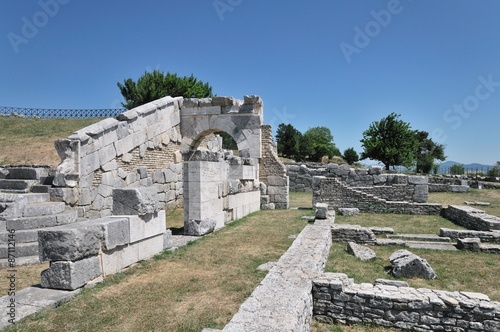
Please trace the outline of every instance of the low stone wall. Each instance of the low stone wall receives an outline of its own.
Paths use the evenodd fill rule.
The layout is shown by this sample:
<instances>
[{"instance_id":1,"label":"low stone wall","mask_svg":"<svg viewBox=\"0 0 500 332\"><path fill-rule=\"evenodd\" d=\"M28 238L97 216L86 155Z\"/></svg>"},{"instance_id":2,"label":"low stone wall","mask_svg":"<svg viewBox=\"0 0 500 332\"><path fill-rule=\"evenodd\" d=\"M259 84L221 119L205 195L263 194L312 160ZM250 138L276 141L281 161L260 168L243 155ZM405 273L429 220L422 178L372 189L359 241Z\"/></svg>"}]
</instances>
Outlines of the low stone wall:
<instances>
[{"instance_id":1,"label":"low stone wall","mask_svg":"<svg viewBox=\"0 0 500 332\"><path fill-rule=\"evenodd\" d=\"M344 243L353 242L360 244L376 244L377 240L373 231L368 228L362 227L358 225L353 225L334 224L332 227L332 242L340 242Z\"/></svg>"},{"instance_id":2,"label":"low stone wall","mask_svg":"<svg viewBox=\"0 0 500 332\"><path fill-rule=\"evenodd\" d=\"M486 295L467 292L453 292L386 285L356 284L344 274L336 273L326 273L313 281L314 316L316 320L328 323L339 322L353 324L357 323L372 324L387 327L416 331L500 331L500 302L490 301Z\"/></svg>"},{"instance_id":3,"label":"low stone wall","mask_svg":"<svg viewBox=\"0 0 500 332\"><path fill-rule=\"evenodd\" d=\"M312 277L322 272L329 254L331 243L330 220L317 221L313 224L306 226L287 251L270 271L248 299L243 303L238 311L222 331L226 332L237 331L310 331L312 315Z\"/></svg>"},{"instance_id":4,"label":"low stone wall","mask_svg":"<svg viewBox=\"0 0 500 332\"><path fill-rule=\"evenodd\" d=\"M500 243L500 231L483 231L465 230L461 230L442 228L440 230L439 236L444 237L448 237L453 240L459 239L470 238L477 238L484 242L489 242Z\"/></svg>"},{"instance_id":5,"label":"low stone wall","mask_svg":"<svg viewBox=\"0 0 500 332\"><path fill-rule=\"evenodd\" d=\"M168 245L171 235L166 229L165 211L158 211L158 204L155 187L131 189L113 189L114 206L112 211L117 215L93 220L87 220L66 225L46 229L38 231L40 261L50 261L50 268L41 272L41 285L45 288L72 290L82 287L92 280L119 272L126 267L141 260L147 259L160 252Z\"/></svg>"},{"instance_id":6,"label":"low stone wall","mask_svg":"<svg viewBox=\"0 0 500 332\"><path fill-rule=\"evenodd\" d=\"M389 201L367 193L358 188L349 187L345 184L341 183L339 179L331 177L314 177L313 186L313 205L317 203L327 203L332 209L347 208L358 208L360 211L370 213L388 213L411 214L428 215L441 214L442 205L437 204L414 203L394 201Z\"/></svg>"},{"instance_id":7,"label":"low stone wall","mask_svg":"<svg viewBox=\"0 0 500 332\"><path fill-rule=\"evenodd\" d=\"M354 168L347 164L339 165L331 163L322 167L312 164L305 165L291 164L286 165L287 174L290 179L290 191L313 191L314 182L313 179L316 176L323 176L329 178L336 178L349 187L355 188L389 201L403 201L424 203L427 202L428 193L427 186L427 177L419 176L410 176L403 174L382 174L382 169L377 166L372 167L368 169Z\"/></svg>"},{"instance_id":8,"label":"low stone wall","mask_svg":"<svg viewBox=\"0 0 500 332\"><path fill-rule=\"evenodd\" d=\"M487 214L482 210L481 210L467 206L450 205L448 208L444 209L443 213L444 217L456 224L464 227L471 230L484 231L500 230L500 218L492 215Z\"/></svg>"}]
</instances>

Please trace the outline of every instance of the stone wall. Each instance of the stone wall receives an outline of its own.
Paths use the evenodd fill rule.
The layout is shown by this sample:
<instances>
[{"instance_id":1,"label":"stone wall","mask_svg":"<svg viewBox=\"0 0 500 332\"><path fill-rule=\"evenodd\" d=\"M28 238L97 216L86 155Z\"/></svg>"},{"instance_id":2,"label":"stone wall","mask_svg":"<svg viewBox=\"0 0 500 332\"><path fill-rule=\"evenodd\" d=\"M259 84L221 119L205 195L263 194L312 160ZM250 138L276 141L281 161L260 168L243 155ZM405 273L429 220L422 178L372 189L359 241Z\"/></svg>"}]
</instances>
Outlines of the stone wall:
<instances>
[{"instance_id":1,"label":"stone wall","mask_svg":"<svg viewBox=\"0 0 500 332\"><path fill-rule=\"evenodd\" d=\"M450 205L448 208L444 209L443 213L444 217L450 220L456 224L464 227L470 230L487 231L500 230L500 218L492 215L487 214L482 210L481 210L467 206Z\"/></svg>"},{"instance_id":2,"label":"stone wall","mask_svg":"<svg viewBox=\"0 0 500 332\"><path fill-rule=\"evenodd\" d=\"M273 203L276 209L287 209L289 206L289 178L286 174L286 169L284 164L279 159L275 149L272 134L272 128L268 125L264 125L262 128L262 157L260 161L260 181L265 184L265 186L262 191L262 195L268 197L265 204Z\"/></svg>"},{"instance_id":3,"label":"stone wall","mask_svg":"<svg viewBox=\"0 0 500 332\"><path fill-rule=\"evenodd\" d=\"M500 231L484 231L464 230L460 230L444 228L441 228L439 235L441 237L448 237L453 240L469 238L475 238L479 239L483 242L489 242L500 243Z\"/></svg>"},{"instance_id":4,"label":"stone wall","mask_svg":"<svg viewBox=\"0 0 500 332\"><path fill-rule=\"evenodd\" d=\"M327 273L313 281L314 314L315 319L327 323L339 322L351 324L362 323L415 331L500 331L500 302L490 301L486 295L477 293L463 292L452 292L378 284L356 284L344 274L336 273Z\"/></svg>"},{"instance_id":5,"label":"stone wall","mask_svg":"<svg viewBox=\"0 0 500 332\"><path fill-rule=\"evenodd\" d=\"M312 284L311 277L323 272L331 245L330 220L316 220L315 224L306 226L287 251L270 271L249 297L240 307L238 311L222 331L227 332L238 331L310 331L312 316Z\"/></svg>"},{"instance_id":6,"label":"stone wall","mask_svg":"<svg viewBox=\"0 0 500 332\"><path fill-rule=\"evenodd\" d=\"M427 178L420 176L410 176L403 174L382 174L382 168L377 166L372 167L368 169L354 168L347 164L339 165L331 163L323 167L317 167L322 164L310 164L306 165L292 164L286 164L287 173L290 179L290 191L313 191L313 178L316 176L323 176L329 178L336 178L346 185L363 191L389 201L403 201L423 203L427 202L428 191L427 188Z\"/></svg>"},{"instance_id":7,"label":"stone wall","mask_svg":"<svg viewBox=\"0 0 500 332\"><path fill-rule=\"evenodd\" d=\"M170 208L182 205L183 200L182 177L182 159L178 149L181 142L180 129L180 109L182 98L166 97L119 114L117 119L109 118L75 132L66 139L56 141L55 145L62 161L58 167L53 184L59 188L59 197L68 204L77 207L80 217L97 218L111 215L112 203L112 189L155 186L157 192L161 208Z\"/></svg>"},{"instance_id":8,"label":"stone wall","mask_svg":"<svg viewBox=\"0 0 500 332\"><path fill-rule=\"evenodd\" d=\"M166 229L165 210L160 212L155 187L148 188L114 189L112 194L113 204L113 216L95 219L89 219L61 226L43 229L38 232L40 261L50 261L50 267L41 273L41 285L45 288L72 290L77 289L98 278L116 273L141 260L147 259L160 252L168 245L171 235Z\"/></svg>"},{"instance_id":9,"label":"stone wall","mask_svg":"<svg viewBox=\"0 0 500 332\"><path fill-rule=\"evenodd\" d=\"M318 176L313 178L313 206L317 203L327 203L332 209L345 208L358 208L360 211L370 213L388 213L411 214L421 214L425 215L440 214L442 206L437 204L414 203L394 201L389 201L367 193L358 188L349 187L336 177L324 177ZM421 177L409 177L409 182L413 181L417 183L422 183L425 178Z\"/></svg>"}]
</instances>

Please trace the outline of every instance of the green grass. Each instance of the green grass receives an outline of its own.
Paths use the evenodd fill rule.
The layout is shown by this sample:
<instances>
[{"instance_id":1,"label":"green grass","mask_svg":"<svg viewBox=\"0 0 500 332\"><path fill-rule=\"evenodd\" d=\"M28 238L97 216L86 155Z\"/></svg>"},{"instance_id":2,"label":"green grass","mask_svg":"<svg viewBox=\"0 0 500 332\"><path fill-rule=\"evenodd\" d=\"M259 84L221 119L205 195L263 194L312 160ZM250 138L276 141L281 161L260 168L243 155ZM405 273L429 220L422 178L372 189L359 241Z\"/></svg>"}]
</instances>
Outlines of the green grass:
<instances>
[{"instance_id":1,"label":"green grass","mask_svg":"<svg viewBox=\"0 0 500 332\"><path fill-rule=\"evenodd\" d=\"M484 207L482 206L475 206L475 207L488 213L500 217L500 190L492 189L471 189L471 191L467 193L451 193L447 192L443 193L430 193L428 198L429 203L438 203L448 205L465 205L464 201L476 201L487 202L491 203L491 206Z\"/></svg>"}]
</instances>

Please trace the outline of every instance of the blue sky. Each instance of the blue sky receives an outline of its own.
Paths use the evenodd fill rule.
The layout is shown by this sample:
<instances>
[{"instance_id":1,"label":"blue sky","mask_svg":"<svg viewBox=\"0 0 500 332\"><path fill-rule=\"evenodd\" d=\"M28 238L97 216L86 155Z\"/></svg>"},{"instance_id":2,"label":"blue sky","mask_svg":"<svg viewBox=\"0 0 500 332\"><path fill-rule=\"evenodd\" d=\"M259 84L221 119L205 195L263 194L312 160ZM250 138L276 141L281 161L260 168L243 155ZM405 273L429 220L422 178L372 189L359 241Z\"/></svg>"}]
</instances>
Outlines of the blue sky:
<instances>
[{"instance_id":1,"label":"blue sky","mask_svg":"<svg viewBox=\"0 0 500 332\"><path fill-rule=\"evenodd\" d=\"M383 0L377 1L323 0L312 1L286 0L239 0L129 1L63 0L11 1L1 0L0 5L0 106L55 108L107 108L120 106L121 95L115 83L129 77L136 79L146 71L157 69L196 77L211 84L215 94L241 98L246 94L259 94L265 102L265 122L276 128L280 122L290 123L302 132L313 126L329 126L340 151L352 146L361 153L360 139L370 123L396 111L415 129L429 131L435 141L445 144L448 159L464 163L479 162L491 165L500 159L500 22L500 2L496 0L421 0Z\"/></svg>"}]
</instances>

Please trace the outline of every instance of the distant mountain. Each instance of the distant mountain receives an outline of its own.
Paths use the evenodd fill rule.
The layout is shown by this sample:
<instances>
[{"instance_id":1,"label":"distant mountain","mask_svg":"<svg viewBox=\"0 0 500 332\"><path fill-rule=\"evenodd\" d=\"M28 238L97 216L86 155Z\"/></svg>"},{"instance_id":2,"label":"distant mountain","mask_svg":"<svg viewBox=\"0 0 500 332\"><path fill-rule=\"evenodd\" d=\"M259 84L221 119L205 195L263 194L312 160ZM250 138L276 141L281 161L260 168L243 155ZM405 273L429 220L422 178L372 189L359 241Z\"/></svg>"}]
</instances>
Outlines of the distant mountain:
<instances>
[{"instance_id":1,"label":"distant mountain","mask_svg":"<svg viewBox=\"0 0 500 332\"><path fill-rule=\"evenodd\" d=\"M486 173L495 166L490 165L486 165L477 163L472 163L470 164L463 164L464 168L466 172L481 172ZM441 164L438 171L440 173L449 173L449 169L454 165L459 164L462 164L454 161L446 161Z\"/></svg>"}]
</instances>

